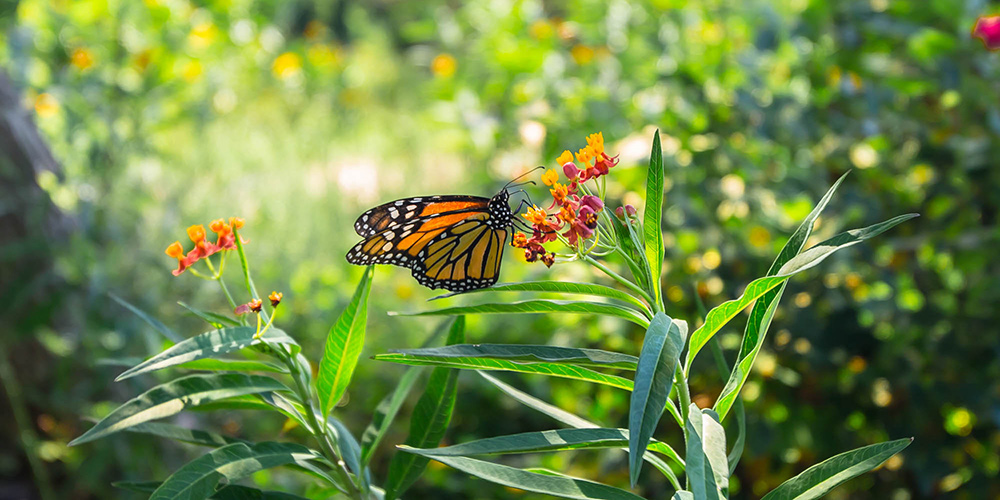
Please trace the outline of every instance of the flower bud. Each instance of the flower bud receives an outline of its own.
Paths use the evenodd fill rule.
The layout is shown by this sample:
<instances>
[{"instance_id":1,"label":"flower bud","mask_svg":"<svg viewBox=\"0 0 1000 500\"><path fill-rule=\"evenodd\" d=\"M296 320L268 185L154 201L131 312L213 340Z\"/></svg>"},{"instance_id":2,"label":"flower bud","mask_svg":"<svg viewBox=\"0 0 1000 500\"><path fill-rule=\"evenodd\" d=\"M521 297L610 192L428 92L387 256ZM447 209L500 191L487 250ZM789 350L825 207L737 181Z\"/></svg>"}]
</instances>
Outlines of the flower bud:
<instances>
[{"instance_id":1,"label":"flower bud","mask_svg":"<svg viewBox=\"0 0 1000 500\"><path fill-rule=\"evenodd\" d=\"M200 225L192 225L187 229L187 233L190 239L196 244L201 242L205 240L206 234L204 226Z\"/></svg>"},{"instance_id":2,"label":"flower bud","mask_svg":"<svg viewBox=\"0 0 1000 500\"><path fill-rule=\"evenodd\" d=\"M182 259L184 255L183 248L179 241L176 241L170 245L166 248L165 252L168 256L179 259Z\"/></svg>"},{"instance_id":3,"label":"flower bud","mask_svg":"<svg viewBox=\"0 0 1000 500\"><path fill-rule=\"evenodd\" d=\"M272 307L275 307L279 305L283 297L283 295L281 292L273 291L268 296L271 303Z\"/></svg>"}]
</instances>

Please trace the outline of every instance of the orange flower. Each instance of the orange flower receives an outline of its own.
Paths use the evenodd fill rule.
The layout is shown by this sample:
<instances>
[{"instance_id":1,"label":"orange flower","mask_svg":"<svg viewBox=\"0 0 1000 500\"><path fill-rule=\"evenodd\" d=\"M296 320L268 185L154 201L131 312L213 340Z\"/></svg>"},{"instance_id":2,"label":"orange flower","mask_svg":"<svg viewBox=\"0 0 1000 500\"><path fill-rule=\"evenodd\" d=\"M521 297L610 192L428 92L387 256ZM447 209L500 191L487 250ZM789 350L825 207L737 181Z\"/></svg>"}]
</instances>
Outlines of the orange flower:
<instances>
[{"instance_id":1,"label":"orange flower","mask_svg":"<svg viewBox=\"0 0 1000 500\"><path fill-rule=\"evenodd\" d=\"M228 224L227 225L223 219L217 219L213 221L209 224L210 230L218 234L223 233L229 232L230 228Z\"/></svg>"},{"instance_id":2,"label":"orange flower","mask_svg":"<svg viewBox=\"0 0 1000 500\"><path fill-rule=\"evenodd\" d=\"M514 235L511 245L516 248L524 248L528 245L528 240L525 234L519 232Z\"/></svg>"},{"instance_id":3,"label":"orange flower","mask_svg":"<svg viewBox=\"0 0 1000 500\"><path fill-rule=\"evenodd\" d=\"M555 169L548 169L541 177L541 179L544 184L550 186L554 185L558 180L559 176Z\"/></svg>"},{"instance_id":4,"label":"orange flower","mask_svg":"<svg viewBox=\"0 0 1000 500\"><path fill-rule=\"evenodd\" d=\"M193 242L197 244L203 242L206 236L206 232L203 225L192 225L187 229L187 233L189 237Z\"/></svg>"},{"instance_id":5,"label":"orange flower","mask_svg":"<svg viewBox=\"0 0 1000 500\"><path fill-rule=\"evenodd\" d=\"M592 152L588 146L579 150L576 155L577 160L581 163L588 164L593 157Z\"/></svg>"},{"instance_id":6,"label":"orange flower","mask_svg":"<svg viewBox=\"0 0 1000 500\"><path fill-rule=\"evenodd\" d=\"M229 223L231 227L237 230L241 229L244 225L244 219L243 219L239 217L231 217Z\"/></svg>"},{"instance_id":7,"label":"orange flower","mask_svg":"<svg viewBox=\"0 0 1000 500\"><path fill-rule=\"evenodd\" d=\"M262 309L262 299L253 299L247 303L248 306L251 311L259 313Z\"/></svg>"},{"instance_id":8,"label":"orange flower","mask_svg":"<svg viewBox=\"0 0 1000 500\"><path fill-rule=\"evenodd\" d=\"M573 161L573 157L572 153L568 150L564 150L562 154L556 160L559 165L564 165Z\"/></svg>"},{"instance_id":9,"label":"orange flower","mask_svg":"<svg viewBox=\"0 0 1000 500\"><path fill-rule=\"evenodd\" d=\"M576 218L576 212L570 204L565 204L560 210L558 217L562 220L568 223L572 223Z\"/></svg>"},{"instance_id":10,"label":"orange flower","mask_svg":"<svg viewBox=\"0 0 1000 500\"><path fill-rule=\"evenodd\" d=\"M271 303L272 307L276 307L282 301L283 295L281 292L273 291L268 296Z\"/></svg>"},{"instance_id":11,"label":"orange flower","mask_svg":"<svg viewBox=\"0 0 1000 500\"><path fill-rule=\"evenodd\" d=\"M550 191L552 195L554 200L554 204L562 205L565 201L570 192L568 187L564 185L559 183L555 183Z\"/></svg>"},{"instance_id":12,"label":"orange flower","mask_svg":"<svg viewBox=\"0 0 1000 500\"><path fill-rule=\"evenodd\" d=\"M545 210L541 209L534 205L526 211L528 212L524 214L523 213L523 217L533 224L540 225L544 224L547 214Z\"/></svg>"},{"instance_id":13,"label":"orange flower","mask_svg":"<svg viewBox=\"0 0 1000 500\"><path fill-rule=\"evenodd\" d=\"M169 256L178 259L182 259L184 255L183 248L179 241L175 241L175 242L168 246L165 252Z\"/></svg>"}]
</instances>

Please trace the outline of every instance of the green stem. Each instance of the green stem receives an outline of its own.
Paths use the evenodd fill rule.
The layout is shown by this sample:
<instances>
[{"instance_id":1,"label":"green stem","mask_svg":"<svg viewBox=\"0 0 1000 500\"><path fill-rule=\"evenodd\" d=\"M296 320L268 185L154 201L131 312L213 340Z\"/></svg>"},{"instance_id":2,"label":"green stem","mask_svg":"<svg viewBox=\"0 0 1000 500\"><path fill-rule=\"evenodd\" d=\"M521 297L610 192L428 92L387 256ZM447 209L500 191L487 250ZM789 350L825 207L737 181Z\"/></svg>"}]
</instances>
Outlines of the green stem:
<instances>
[{"instance_id":1,"label":"green stem","mask_svg":"<svg viewBox=\"0 0 1000 500\"><path fill-rule=\"evenodd\" d=\"M595 259L585 254L582 258L583 261L587 262L596 267L612 278L616 281L638 294L649 304L654 304L654 302L648 294L641 288L612 270Z\"/></svg>"}]
</instances>

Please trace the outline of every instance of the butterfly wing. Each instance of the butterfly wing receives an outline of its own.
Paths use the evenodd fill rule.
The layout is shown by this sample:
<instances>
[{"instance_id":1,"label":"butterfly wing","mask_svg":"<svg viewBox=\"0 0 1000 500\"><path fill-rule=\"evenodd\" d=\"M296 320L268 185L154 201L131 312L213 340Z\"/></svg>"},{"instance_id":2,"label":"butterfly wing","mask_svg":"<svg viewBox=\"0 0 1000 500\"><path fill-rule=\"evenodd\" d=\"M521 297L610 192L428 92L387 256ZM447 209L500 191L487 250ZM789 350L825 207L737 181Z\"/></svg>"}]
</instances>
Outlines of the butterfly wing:
<instances>
[{"instance_id":1,"label":"butterfly wing","mask_svg":"<svg viewBox=\"0 0 1000 500\"><path fill-rule=\"evenodd\" d=\"M483 210L490 200L481 197L458 195L446 195L444 196L434 196L414 197L397 200L380 205L365 212L359 216L354 225L357 234L365 238L369 238L387 229L391 229L415 219L429 217L436 215L445 215Z\"/></svg>"},{"instance_id":2,"label":"butterfly wing","mask_svg":"<svg viewBox=\"0 0 1000 500\"><path fill-rule=\"evenodd\" d=\"M460 292L492 286L498 279L503 250L506 245L508 233L506 228L495 228L486 223L489 217L486 212L471 217L441 233L431 240L421 252L411 271L419 283L432 289L443 288L451 291Z\"/></svg>"},{"instance_id":3,"label":"butterfly wing","mask_svg":"<svg viewBox=\"0 0 1000 500\"><path fill-rule=\"evenodd\" d=\"M377 207L362 215L355 226L359 234L368 235L347 253L347 261L358 265L389 264L409 268L419 283L432 289L443 288L453 291L464 291L489 286L497 282L503 249L507 240L508 232L505 226L495 227L489 223L488 199L468 196L441 196L400 200Z\"/></svg>"}]
</instances>

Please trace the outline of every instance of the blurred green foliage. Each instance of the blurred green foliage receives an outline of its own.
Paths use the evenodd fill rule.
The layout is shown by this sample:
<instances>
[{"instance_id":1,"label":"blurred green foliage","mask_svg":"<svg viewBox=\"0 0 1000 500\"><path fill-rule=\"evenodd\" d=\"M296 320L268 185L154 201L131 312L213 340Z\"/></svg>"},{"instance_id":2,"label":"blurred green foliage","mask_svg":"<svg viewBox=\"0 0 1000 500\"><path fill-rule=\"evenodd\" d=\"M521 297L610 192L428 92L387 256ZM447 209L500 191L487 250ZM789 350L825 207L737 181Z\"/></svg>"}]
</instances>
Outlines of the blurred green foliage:
<instances>
[{"instance_id":1,"label":"blurred green foliage","mask_svg":"<svg viewBox=\"0 0 1000 500\"><path fill-rule=\"evenodd\" d=\"M660 128L667 167L665 224L667 313L694 320L696 289L711 306L738 295L748 281L762 274L793 228L837 175L854 168L817 230L814 243L845 227L858 227L905 211L924 214L890 235L837 256L791 284L744 394L748 418L747 454L731 488L736 498L754 498L802 469L842 450L892 438L916 436L914 444L880 470L836 489L831 498L989 498L1000 494L1000 408L999 265L992 252L999 235L1000 59L968 36L975 17L995 3L916 0L572 1L396 2L233 0L24 0L2 3L0 58L64 170L36 178L55 206L73 218L74 232L56 247L48 279L61 284L47 302L9 313L2 332L41 442L33 452L50 468L58 498L117 498L111 480L161 478L196 453L192 448L132 436L71 449L64 444L86 426L79 416L100 414L148 383L109 384L115 373L101 359L149 355L160 347L149 329L106 297L111 290L193 336L204 328L174 303L179 299L206 309L226 307L206 282L168 274L172 261L161 252L190 225L232 215L243 216L258 287L285 291L287 308L282 327L315 353L362 270L345 263L354 216L377 202L408 195L456 193L492 194L506 179L580 145L584 134L600 130L622 163L608 180L611 197L641 206L643 166L653 129ZM636 353L641 332L617 320L555 316L468 320L469 341L525 342L598 347ZM434 323L384 315L389 310L414 309L434 294L416 285L404 269L377 270L366 353L417 345ZM449 443L552 426L472 377L462 377ZM573 411L609 422L625 422L626 394L570 382L508 376L504 379ZM343 420L357 433L404 368L361 360ZM438 498L518 497L448 469L433 466L409 494ZM540 465L614 483L628 482L624 462L581 452L545 457ZM3 418L0 483L31 477L13 425ZM215 423L235 435L289 434L278 420L234 413ZM584 266L529 267L508 251L502 281L534 277L573 279ZM271 473L254 478L265 488L299 490L300 477ZM708 377L693 380L694 401L714 399L724 381ZM739 341L739 325L723 330L722 343L731 357ZM406 427L399 424L382 446L401 442ZM17 294L23 283L2 283L0 292ZM655 495L663 485L645 484L644 494ZM373 465L382 478L388 462Z\"/></svg>"}]
</instances>

